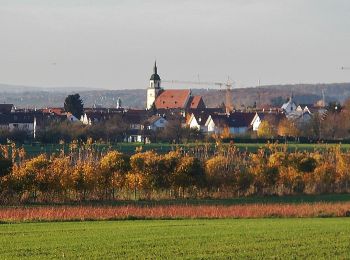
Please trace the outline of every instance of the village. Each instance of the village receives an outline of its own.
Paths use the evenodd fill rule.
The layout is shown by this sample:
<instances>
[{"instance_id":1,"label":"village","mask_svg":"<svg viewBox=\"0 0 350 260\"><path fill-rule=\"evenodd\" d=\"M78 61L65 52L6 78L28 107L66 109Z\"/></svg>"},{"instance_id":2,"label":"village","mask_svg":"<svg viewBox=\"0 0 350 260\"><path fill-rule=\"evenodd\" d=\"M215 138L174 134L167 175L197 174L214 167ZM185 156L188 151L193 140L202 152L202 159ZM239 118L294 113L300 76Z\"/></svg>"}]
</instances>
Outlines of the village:
<instances>
[{"instance_id":1,"label":"village","mask_svg":"<svg viewBox=\"0 0 350 260\"><path fill-rule=\"evenodd\" d=\"M9 132L18 131L25 132L35 140L38 132L52 123L67 122L89 126L100 124L118 116L120 120L118 124L123 124L124 128L123 138L119 141L144 143L155 141L149 137L166 128L171 122L176 121L178 125L171 124L174 127L191 129L199 132L205 136L223 136L227 137L240 136L250 137L255 136L270 138L278 135L277 130L279 123L283 121L288 122L294 126L301 128L309 123L315 114L319 117L324 117L327 113L326 105L324 99L315 104L297 104L294 100L292 95L286 98L286 102L280 107L267 106L250 108L243 110L237 110L231 105L225 104L215 107L207 107L201 96L193 96L191 89L163 89L161 85L161 79L155 62L147 91L146 107L142 110L123 107L121 98L117 100L115 107L109 108L98 107L84 108L80 117L62 107L50 107L35 109L26 109L16 108L14 104L0 104L0 128ZM261 129L264 125L274 129Z\"/></svg>"},{"instance_id":2,"label":"village","mask_svg":"<svg viewBox=\"0 0 350 260\"><path fill-rule=\"evenodd\" d=\"M350 32L350 1L342 0L264 0L179 1L45 0L0 0L0 234L0 259L315 259L350 259Z\"/></svg>"}]
</instances>

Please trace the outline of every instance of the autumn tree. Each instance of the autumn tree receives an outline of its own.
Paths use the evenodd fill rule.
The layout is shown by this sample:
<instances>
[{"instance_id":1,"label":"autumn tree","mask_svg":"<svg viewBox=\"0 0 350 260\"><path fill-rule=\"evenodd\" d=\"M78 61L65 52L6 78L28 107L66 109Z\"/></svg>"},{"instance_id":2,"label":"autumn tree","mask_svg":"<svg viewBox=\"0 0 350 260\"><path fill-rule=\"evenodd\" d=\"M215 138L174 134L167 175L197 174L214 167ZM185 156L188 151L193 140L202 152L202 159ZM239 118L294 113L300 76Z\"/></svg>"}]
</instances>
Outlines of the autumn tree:
<instances>
[{"instance_id":1,"label":"autumn tree","mask_svg":"<svg viewBox=\"0 0 350 260\"><path fill-rule=\"evenodd\" d=\"M49 167L49 170L54 177L55 179L55 184L53 187L54 191L58 193L63 193L61 194L66 195L69 190L74 188L73 184L73 180L71 172L72 168L71 161L69 157L62 154L61 155L53 158Z\"/></svg>"},{"instance_id":2,"label":"autumn tree","mask_svg":"<svg viewBox=\"0 0 350 260\"><path fill-rule=\"evenodd\" d=\"M26 161L22 167L16 167L17 171L14 172L16 178L24 191L31 193L33 198L36 199L37 195L37 190L44 193L49 191L53 184L53 180L51 175L48 170L50 162L46 156L42 154L27 161Z\"/></svg>"},{"instance_id":3,"label":"autumn tree","mask_svg":"<svg viewBox=\"0 0 350 260\"><path fill-rule=\"evenodd\" d=\"M210 188L218 189L224 187L232 187L234 183L235 179L234 173L229 158L222 156L217 156L210 158L212 159L207 160L205 164L205 168L206 180L209 187Z\"/></svg>"},{"instance_id":4,"label":"autumn tree","mask_svg":"<svg viewBox=\"0 0 350 260\"><path fill-rule=\"evenodd\" d=\"M137 153L130 157L130 162L131 170L128 176L129 185L134 189L134 195L136 199L136 193L138 189L143 189L148 192L148 196L151 189L155 189L160 188L165 181L166 176L161 173L164 173L163 168L164 164L162 158L157 154L153 151L149 151L142 153Z\"/></svg>"},{"instance_id":5,"label":"autumn tree","mask_svg":"<svg viewBox=\"0 0 350 260\"><path fill-rule=\"evenodd\" d=\"M258 137L268 138L272 138L275 137L276 133L275 129L274 128L267 120L263 120L260 124L258 129L257 132Z\"/></svg>"},{"instance_id":6,"label":"autumn tree","mask_svg":"<svg viewBox=\"0 0 350 260\"><path fill-rule=\"evenodd\" d=\"M293 120L284 119L282 120L281 120L278 126L278 130L277 131L279 136L288 137L297 137L299 133L298 129L296 126L295 122L291 121Z\"/></svg>"},{"instance_id":7,"label":"autumn tree","mask_svg":"<svg viewBox=\"0 0 350 260\"><path fill-rule=\"evenodd\" d=\"M184 189L187 188L197 186L195 187L200 187L204 182L204 173L203 168L200 161L196 158L191 156L185 156L183 157L182 157L179 163L176 168L172 177L172 182L173 186L179 189L179 194L181 194L181 189L183 194L184 196Z\"/></svg>"},{"instance_id":8,"label":"autumn tree","mask_svg":"<svg viewBox=\"0 0 350 260\"><path fill-rule=\"evenodd\" d=\"M96 174L97 170L95 161L94 160L93 161L91 156L84 160L77 160L72 170L72 180L73 188L79 196L80 199L85 200L87 196L88 192L89 192L93 191L96 185Z\"/></svg>"},{"instance_id":9,"label":"autumn tree","mask_svg":"<svg viewBox=\"0 0 350 260\"><path fill-rule=\"evenodd\" d=\"M114 199L115 193L115 189L122 189L124 186L127 172L129 171L130 165L129 158L125 155L119 152L115 151L110 151L104 156L100 159L100 173L98 177L99 185L104 191L105 198L107 198L110 189L112 189L112 195Z\"/></svg>"}]
</instances>

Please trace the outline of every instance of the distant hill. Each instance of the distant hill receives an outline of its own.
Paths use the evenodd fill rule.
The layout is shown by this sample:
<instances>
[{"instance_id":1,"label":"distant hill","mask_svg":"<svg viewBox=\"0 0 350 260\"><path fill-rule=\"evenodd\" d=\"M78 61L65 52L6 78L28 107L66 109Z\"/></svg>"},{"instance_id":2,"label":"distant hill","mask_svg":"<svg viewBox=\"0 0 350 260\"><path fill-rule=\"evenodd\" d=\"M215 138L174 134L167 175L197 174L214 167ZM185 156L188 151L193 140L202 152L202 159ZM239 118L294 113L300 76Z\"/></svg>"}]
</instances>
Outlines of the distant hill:
<instances>
[{"instance_id":1,"label":"distant hill","mask_svg":"<svg viewBox=\"0 0 350 260\"><path fill-rule=\"evenodd\" d=\"M233 95L233 102L236 107L240 107L242 105L248 106L252 105L256 102L257 106L268 104L279 105L292 95L297 103L308 104L313 104L322 98L322 92L324 93L326 102L335 101L343 102L348 98L350 98L350 83L335 83L333 84L308 84L286 85L278 85L264 86L252 88L247 88L233 89L232 93ZM202 95L207 106L215 106L225 101L225 91L211 90L207 91L201 90L195 90L192 92L197 93Z\"/></svg>"},{"instance_id":2,"label":"distant hill","mask_svg":"<svg viewBox=\"0 0 350 260\"><path fill-rule=\"evenodd\" d=\"M74 88L73 92L70 87L52 89L48 88L38 87L16 86L0 84L0 103L12 103L19 107L35 108L63 106L64 99L68 94L75 93L79 93L83 99L85 106L88 107L95 105L106 107L115 107L118 97L122 98L123 107L144 108L146 97L146 89L116 90L99 90L91 88ZM271 104L278 105L293 94L295 98L296 102L306 104L314 103L318 100L322 99L322 90L324 93L327 101L332 101L336 100L341 102L350 97L350 83L337 83L333 84L309 84L264 86L257 88L247 88L233 89L233 102L236 107L243 105L248 106L255 104L260 105ZM225 91L214 89L193 89L193 94L198 95L202 95L207 106L212 107L220 106L225 100Z\"/></svg>"}]
</instances>

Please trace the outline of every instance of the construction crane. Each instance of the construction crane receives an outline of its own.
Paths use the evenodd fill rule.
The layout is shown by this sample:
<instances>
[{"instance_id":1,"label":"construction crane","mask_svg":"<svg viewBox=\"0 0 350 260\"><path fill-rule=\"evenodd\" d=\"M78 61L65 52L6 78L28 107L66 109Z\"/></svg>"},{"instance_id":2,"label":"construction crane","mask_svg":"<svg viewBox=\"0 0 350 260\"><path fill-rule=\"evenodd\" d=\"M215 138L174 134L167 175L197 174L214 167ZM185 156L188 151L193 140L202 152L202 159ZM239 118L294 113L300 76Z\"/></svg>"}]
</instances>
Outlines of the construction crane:
<instances>
[{"instance_id":1,"label":"construction crane","mask_svg":"<svg viewBox=\"0 0 350 260\"><path fill-rule=\"evenodd\" d=\"M228 79L229 80L225 83L221 82L212 82L192 81L172 80L165 80L161 81L164 83L179 84L201 85L212 86L219 86L220 90L221 89L224 87L226 88L225 99L225 105L226 113L230 113L234 108L232 98L233 100L232 93L232 88L233 82L232 82Z\"/></svg>"}]
</instances>

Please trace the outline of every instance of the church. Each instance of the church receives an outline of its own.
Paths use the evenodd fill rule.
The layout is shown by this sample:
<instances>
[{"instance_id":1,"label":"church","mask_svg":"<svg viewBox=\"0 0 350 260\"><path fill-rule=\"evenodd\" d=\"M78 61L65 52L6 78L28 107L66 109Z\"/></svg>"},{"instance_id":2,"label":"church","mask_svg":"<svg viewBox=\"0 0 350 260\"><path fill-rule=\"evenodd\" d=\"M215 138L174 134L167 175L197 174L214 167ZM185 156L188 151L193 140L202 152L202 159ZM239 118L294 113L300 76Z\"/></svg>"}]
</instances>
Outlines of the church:
<instances>
[{"instance_id":1,"label":"church","mask_svg":"<svg viewBox=\"0 0 350 260\"><path fill-rule=\"evenodd\" d=\"M149 86L147 90L147 101L146 108L150 110L154 104L156 109L184 109L182 110L191 109L205 109L206 107L204 102L201 96L193 96L190 89L179 89L165 90L161 88L161 79L159 75L158 75L156 62L155 61L152 77L151 75Z\"/></svg>"}]
</instances>

